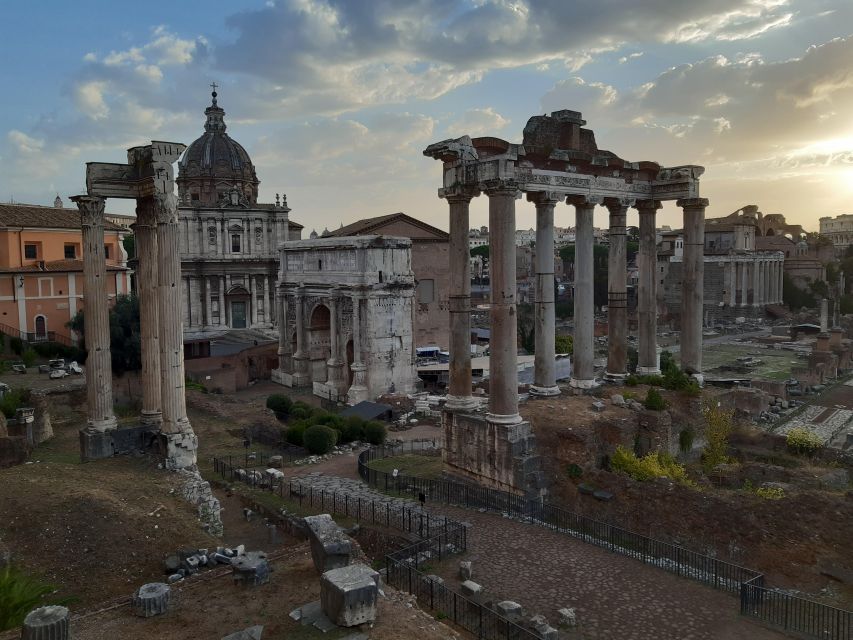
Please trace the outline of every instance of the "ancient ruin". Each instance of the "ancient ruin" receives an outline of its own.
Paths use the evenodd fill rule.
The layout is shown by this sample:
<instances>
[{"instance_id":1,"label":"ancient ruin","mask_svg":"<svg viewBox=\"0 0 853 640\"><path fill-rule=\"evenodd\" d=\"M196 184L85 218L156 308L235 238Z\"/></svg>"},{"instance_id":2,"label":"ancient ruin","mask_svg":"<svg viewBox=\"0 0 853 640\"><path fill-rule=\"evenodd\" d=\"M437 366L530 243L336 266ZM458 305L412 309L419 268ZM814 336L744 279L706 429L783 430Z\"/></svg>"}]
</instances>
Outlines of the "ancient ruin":
<instances>
[{"instance_id":1,"label":"ancient ruin","mask_svg":"<svg viewBox=\"0 0 853 640\"><path fill-rule=\"evenodd\" d=\"M414 389L415 377L412 342L414 281L411 265L411 239L383 236L359 236L293 241L282 244L277 300L280 317L279 370L273 373L274 380L287 387L311 387L314 393L329 400L352 404L387 393L409 393Z\"/></svg>"},{"instance_id":2,"label":"ancient ruin","mask_svg":"<svg viewBox=\"0 0 853 640\"><path fill-rule=\"evenodd\" d=\"M112 456L139 441L139 432L156 434L168 469L195 468L197 441L187 416L184 388L184 354L182 338L177 200L174 193L174 163L186 149L183 144L153 141L150 145L129 148L127 164L88 162L86 176L87 194L73 197L81 213L83 223L86 324L85 335L89 355L86 368L87 384L88 425L81 432L81 458L90 460ZM109 321L105 285L105 266L103 246L105 200L109 197L136 199L139 266L138 285L141 311L143 408L139 427L119 429L113 411Z\"/></svg>"},{"instance_id":3,"label":"ancient ruin","mask_svg":"<svg viewBox=\"0 0 853 640\"><path fill-rule=\"evenodd\" d=\"M448 201L450 210L451 312L450 383L445 415L446 461L456 469L497 486L535 495L541 491L529 425L518 414L518 393L515 261L515 199L523 192L537 207L536 247L546 247L547 258L537 259L536 310L536 367L531 394L557 395L554 365L553 241L555 204L564 200L576 208L576 224L574 361L571 387L579 392L596 386L593 367L593 209L603 203L610 212L609 350L606 376L620 380L627 372L627 319L625 268L614 268L625 263L625 217L629 206L640 212L639 372L659 372L656 338L655 219L662 200L675 200L684 213L681 367L701 381L704 219L708 200L699 197L699 179L705 168L694 165L665 168L651 161L630 162L599 148L579 112L564 110L529 119L520 145L492 137L450 139L428 146L423 154L443 162L443 185L437 194ZM470 297L468 233L470 200L484 192L489 199L489 235L491 270L491 330L488 412L483 413L472 395L470 353Z\"/></svg>"}]
</instances>

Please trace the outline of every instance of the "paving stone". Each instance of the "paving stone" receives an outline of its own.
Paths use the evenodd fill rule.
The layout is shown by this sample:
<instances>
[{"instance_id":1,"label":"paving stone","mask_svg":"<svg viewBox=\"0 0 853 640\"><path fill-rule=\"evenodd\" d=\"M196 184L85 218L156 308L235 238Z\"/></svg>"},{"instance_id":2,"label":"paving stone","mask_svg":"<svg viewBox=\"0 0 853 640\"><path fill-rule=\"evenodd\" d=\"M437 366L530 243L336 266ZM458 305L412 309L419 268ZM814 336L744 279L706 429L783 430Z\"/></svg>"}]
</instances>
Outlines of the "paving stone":
<instances>
[{"instance_id":1,"label":"paving stone","mask_svg":"<svg viewBox=\"0 0 853 640\"><path fill-rule=\"evenodd\" d=\"M222 640L262 640L263 625L256 625L246 629L230 634L222 638Z\"/></svg>"}]
</instances>

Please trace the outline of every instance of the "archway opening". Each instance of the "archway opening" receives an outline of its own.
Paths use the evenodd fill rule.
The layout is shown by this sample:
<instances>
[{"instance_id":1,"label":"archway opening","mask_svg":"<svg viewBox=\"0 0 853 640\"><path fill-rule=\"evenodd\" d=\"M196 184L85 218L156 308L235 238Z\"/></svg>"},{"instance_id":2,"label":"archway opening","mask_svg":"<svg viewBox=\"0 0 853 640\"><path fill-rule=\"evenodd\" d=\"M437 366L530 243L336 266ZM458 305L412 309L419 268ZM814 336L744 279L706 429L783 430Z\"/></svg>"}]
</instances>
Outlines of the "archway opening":
<instances>
[{"instance_id":1,"label":"archway opening","mask_svg":"<svg viewBox=\"0 0 853 640\"><path fill-rule=\"evenodd\" d=\"M40 315L35 317L35 336L37 340L43 340L47 339L47 334L46 319L44 315Z\"/></svg>"},{"instance_id":2,"label":"archway opening","mask_svg":"<svg viewBox=\"0 0 853 640\"><path fill-rule=\"evenodd\" d=\"M308 330L308 346L313 382L326 382L328 375L326 365L331 353L331 336L330 332L331 320L330 309L324 304L318 304L312 311L309 319Z\"/></svg>"}]
</instances>

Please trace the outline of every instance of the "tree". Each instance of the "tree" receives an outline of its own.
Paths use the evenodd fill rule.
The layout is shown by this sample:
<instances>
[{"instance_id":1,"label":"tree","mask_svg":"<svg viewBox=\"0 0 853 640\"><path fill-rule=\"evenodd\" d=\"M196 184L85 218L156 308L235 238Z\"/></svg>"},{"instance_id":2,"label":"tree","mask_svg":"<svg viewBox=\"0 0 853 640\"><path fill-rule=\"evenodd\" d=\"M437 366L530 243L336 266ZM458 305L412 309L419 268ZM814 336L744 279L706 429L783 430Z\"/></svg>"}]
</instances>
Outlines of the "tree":
<instances>
[{"instance_id":1,"label":"tree","mask_svg":"<svg viewBox=\"0 0 853 640\"><path fill-rule=\"evenodd\" d=\"M482 256L485 260L489 260L489 245L483 245L470 249L470 253L471 257Z\"/></svg>"},{"instance_id":2,"label":"tree","mask_svg":"<svg viewBox=\"0 0 853 640\"><path fill-rule=\"evenodd\" d=\"M136 258L135 247L135 235L127 235L122 240L125 251L129 260Z\"/></svg>"},{"instance_id":3,"label":"tree","mask_svg":"<svg viewBox=\"0 0 853 640\"><path fill-rule=\"evenodd\" d=\"M573 336L569 335L558 335L555 336L555 349L556 353L573 354Z\"/></svg>"},{"instance_id":4,"label":"tree","mask_svg":"<svg viewBox=\"0 0 853 640\"><path fill-rule=\"evenodd\" d=\"M126 295L122 294L116 296L115 303L109 313L111 359L113 374L119 376L128 371L136 371L141 369L141 340L139 306L138 299L135 294ZM81 309L67 325L81 336L85 336L84 329L84 313ZM85 348L85 338L80 345Z\"/></svg>"},{"instance_id":5,"label":"tree","mask_svg":"<svg viewBox=\"0 0 853 640\"><path fill-rule=\"evenodd\" d=\"M801 309L802 307L812 308L816 307L817 302L814 296L809 292L803 290L797 286L787 273L783 273L783 301L792 311Z\"/></svg>"}]
</instances>

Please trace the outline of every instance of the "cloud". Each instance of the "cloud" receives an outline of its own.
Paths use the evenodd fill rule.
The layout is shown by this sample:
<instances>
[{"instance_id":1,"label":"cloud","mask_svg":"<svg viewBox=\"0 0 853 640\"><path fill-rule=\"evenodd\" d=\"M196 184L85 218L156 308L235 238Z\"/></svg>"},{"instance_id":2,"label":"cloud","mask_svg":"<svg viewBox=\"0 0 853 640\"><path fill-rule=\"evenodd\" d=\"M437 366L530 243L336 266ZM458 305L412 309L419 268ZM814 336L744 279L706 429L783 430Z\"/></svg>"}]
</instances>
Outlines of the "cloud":
<instances>
[{"instance_id":1,"label":"cloud","mask_svg":"<svg viewBox=\"0 0 853 640\"><path fill-rule=\"evenodd\" d=\"M498 113L491 107L484 108L475 108L467 110L461 117L448 125L447 131L451 136L456 137L467 135L474 137L488 135L495 135L502 129L508 126L511 121Z\"/></svg>"},{"instance_id":2,"label":"cloud","mask_svg":"<svg viewBox=\"0 0 853 640\"><path fill-rule=\"evenodd\" d=\"M44 146L44 140L34 138L16 129L13 129L8 132L7 137L8 141L21 153L26 154L30 154L40 152Z\"/></svg>"},{"instance_id":3,"label":"cloud","mask_svg":"<svg viewBox=\"0 0 853 640\"><path fill-rule=\"evenodd\" d=\"M105 89L108 83L97 81L86 82L76 87L74 91L74 96L78 109L85 115L93 120L97 120L105 118L109 115L110 111L105 99Z\"/></svg>"},{"instance_id":4,"label":"cloud","mask_svg":"<svg viewBox=\"0 0 853 640\"><path fill-rule=\"evenodd\" d=\"M624 64L631 60L644 56L644 52L635 52L626 56L620 57L618 60L619 64Z\"/></svg>"}]
</instances>

